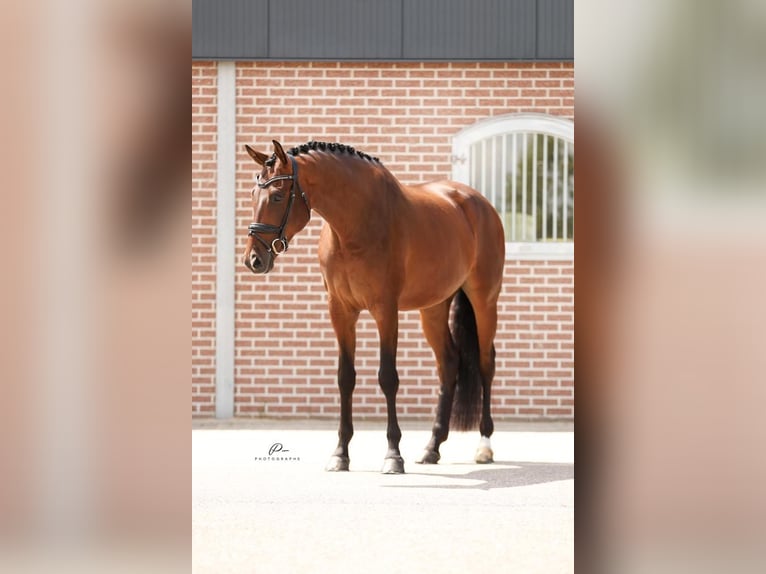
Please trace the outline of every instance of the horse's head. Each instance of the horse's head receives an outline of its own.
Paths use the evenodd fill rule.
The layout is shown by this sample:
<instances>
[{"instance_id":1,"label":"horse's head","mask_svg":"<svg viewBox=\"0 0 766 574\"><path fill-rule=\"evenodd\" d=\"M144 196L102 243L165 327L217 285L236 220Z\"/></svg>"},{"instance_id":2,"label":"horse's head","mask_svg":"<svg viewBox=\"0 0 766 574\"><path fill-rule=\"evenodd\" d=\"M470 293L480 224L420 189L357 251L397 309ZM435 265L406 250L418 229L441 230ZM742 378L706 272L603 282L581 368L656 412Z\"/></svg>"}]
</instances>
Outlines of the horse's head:
<instances>
[{"instance_id":1,"label":"horse's head","mask_svg":"<svg viewBox=\"0 0 766 574\"><path fill-rule=\"evenodd\" d=\"M279 142L273 140L274 152L272 156L253 150L250 146L245 146L248 153L262 168L252 192L253 220L249 227L248 240L244 256L244 265L255 274L265 274L272 270L276 256L286 251L290 240L296 233L305 227L310 218L310 207L307 196L300 188L298 180L298 166L294 158L286 154Z\"/></svg>"}]
</instances>

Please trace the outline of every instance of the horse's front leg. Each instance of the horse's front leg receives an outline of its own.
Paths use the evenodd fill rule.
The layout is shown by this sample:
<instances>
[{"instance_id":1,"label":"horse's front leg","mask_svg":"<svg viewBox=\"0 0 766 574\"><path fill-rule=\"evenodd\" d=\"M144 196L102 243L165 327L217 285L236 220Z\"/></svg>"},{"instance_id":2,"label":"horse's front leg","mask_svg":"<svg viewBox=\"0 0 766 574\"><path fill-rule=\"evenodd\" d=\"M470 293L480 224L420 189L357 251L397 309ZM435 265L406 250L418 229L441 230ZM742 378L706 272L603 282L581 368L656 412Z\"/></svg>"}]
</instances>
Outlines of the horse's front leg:
<instances>
[{"instance_id":1,"label":"horse's front leg","mask_svg":"<svg viewBox=\"0 0 766 574\"><path fill-rule=\"evenodd\" d=\"M352 399L356 378L354 363L356 342L356 325L360 311L347 309L330 298L330 314L332 323L339 345L338 384L340 395L340 409L339 442L325 469L329 471L349 471L349 457L348 446L354 431L352 421Z\"/></svg>"},{"instance_id":2,"label":"horse's front leg","mask_svg":"<svg viewBox=\"0 0 766 574\"><path fill-rule=\"evenodd\" d=\"M380 338L380 367L378 373L379 384L386 398L387 410L387 430L388 448L384 462L382 473L387 474L399 474L404 473L404 464L399 448L401 433L397 418L396 407L396 396L399 385L399 379L396 367L396 360L398 336L398 310L395 304L370 310L376 322Z\"/></svg>"}]
</instances>

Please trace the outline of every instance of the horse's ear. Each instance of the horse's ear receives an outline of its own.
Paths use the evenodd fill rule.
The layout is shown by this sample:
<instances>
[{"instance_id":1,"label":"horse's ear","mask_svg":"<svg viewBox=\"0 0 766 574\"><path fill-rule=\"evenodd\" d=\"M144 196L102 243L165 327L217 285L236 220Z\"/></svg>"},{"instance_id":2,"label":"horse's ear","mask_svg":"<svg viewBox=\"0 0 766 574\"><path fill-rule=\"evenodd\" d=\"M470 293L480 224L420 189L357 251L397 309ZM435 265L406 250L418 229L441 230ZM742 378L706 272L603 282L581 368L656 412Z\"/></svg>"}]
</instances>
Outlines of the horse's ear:
<instances>
[{"instance_id":1,"label":"horse's ear","mask_svg":"<svg viewBox=\"0 0 766 574\"><path fill-rule=\"evenodd\" d=\"M249 145L245 144L245 148L248 153L259 165L263 166L268 159L267 155L257 151L250 147Z\"/></svg>"},{"instance_id":2,"label":"horse's ear","mask_svg":"<svg viewBox=\"0 0 766 574\"><path fill-rule=\"evenodd\" d=\"M279 159L282 163L284 165L288 163L288 160L286 154L283 149L280 143L276 140L272 140L274 147L274 152Z\"/></svg>"}]
</instances>

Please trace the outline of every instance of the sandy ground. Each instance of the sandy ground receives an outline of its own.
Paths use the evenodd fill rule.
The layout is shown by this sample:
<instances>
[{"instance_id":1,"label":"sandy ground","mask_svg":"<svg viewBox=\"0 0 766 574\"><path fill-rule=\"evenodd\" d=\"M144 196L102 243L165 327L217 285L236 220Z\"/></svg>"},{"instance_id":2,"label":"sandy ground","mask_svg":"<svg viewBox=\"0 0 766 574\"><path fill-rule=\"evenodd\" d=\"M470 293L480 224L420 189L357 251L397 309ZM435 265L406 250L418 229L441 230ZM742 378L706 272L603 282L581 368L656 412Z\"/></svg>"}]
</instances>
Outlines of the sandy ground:
<instances>
[{"instance_id":1,"label":"sandy ground","mask_svg":"<svg viewBox=\"0 0 766 574\"><path fill-rule=\"evenodd\" d=\"M329 473L322 470L338 439L329 422L317 424L268 422L223 425L195 423L193 432L193 572L213 573L436 572L491 572L556 573L573 572L574 522L574 437L570 425L501 424L492 439L496 462L490 466L472 463L479 433L453 433L441 449L442 459L438 465L426 466L413 463L431 435L422 424L403 425L402 451L406 475L380 475L386 444L383 424L358 426L350 446L351 472Z\"/></svg>"}]
</instances>

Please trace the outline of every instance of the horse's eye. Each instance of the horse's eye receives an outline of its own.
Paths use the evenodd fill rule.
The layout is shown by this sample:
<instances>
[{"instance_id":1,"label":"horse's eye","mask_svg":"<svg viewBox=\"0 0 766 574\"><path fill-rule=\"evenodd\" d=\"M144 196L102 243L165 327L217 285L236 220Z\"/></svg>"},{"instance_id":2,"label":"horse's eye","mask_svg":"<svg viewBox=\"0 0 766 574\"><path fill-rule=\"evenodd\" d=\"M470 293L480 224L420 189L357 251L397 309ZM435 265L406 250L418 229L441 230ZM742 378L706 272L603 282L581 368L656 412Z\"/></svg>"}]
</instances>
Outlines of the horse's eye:
<instances>
[{"instance_id":1,"label":"horse's eye","mask_svg":"<svg viewBox=\"0 0 766 574\"><path fill-rule=\"evenodd\" d=\"M282 201L284 197L280 194L276 193L270 196L270 201L273 203L278 203Z\"/></svg>"}]
</instances>

